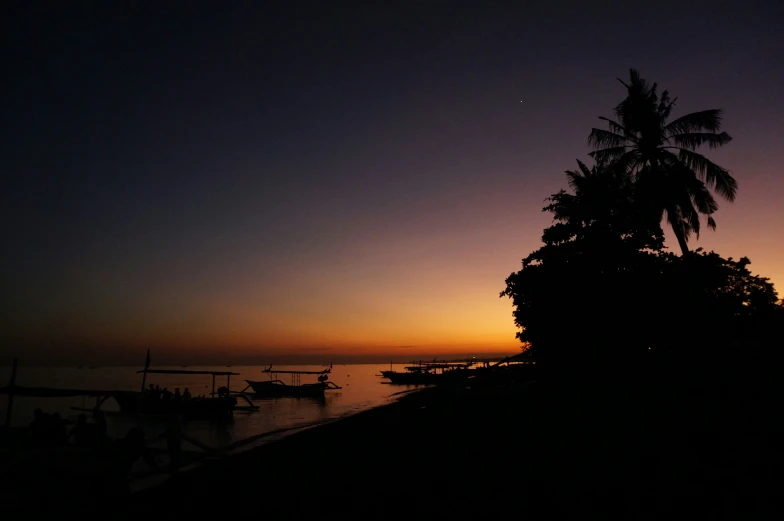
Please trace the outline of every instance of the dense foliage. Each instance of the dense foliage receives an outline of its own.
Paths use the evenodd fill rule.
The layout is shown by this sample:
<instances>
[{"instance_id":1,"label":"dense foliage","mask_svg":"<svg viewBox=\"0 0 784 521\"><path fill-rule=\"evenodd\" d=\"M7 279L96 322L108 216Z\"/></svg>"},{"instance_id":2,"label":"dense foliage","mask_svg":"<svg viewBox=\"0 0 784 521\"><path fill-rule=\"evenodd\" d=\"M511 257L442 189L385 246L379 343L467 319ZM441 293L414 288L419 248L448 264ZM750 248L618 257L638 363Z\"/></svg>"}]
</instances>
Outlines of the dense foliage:
<instances>
[{"instance_id":1,"label":"dense foliage","mask_svg":"<svg viewBox=\"0 0 784 521\"><path fill-rule=\"evenodd\" d=\"M550 197L544 210L553 214L555 224L543 231L543 246L523 259L521 270L508 276L502 295L513 299L515 324L520 328L518 337L539 361L551 367L605 367L643 362L659 355L683 361L766 352L776 328L784 326L784 310L769 280L750 273L748 258L737 261L699 250L678 256L665 251L661 207L651 207L648 192L639 188L647 179L609 162L590 167L579 161L577 170L565 172L572 192L562 190ZM720 191L734 187L734 180L712 178L706 180ZM689 216L682 229L695 231L695 225Z\"/></svg>"}]
</instances>

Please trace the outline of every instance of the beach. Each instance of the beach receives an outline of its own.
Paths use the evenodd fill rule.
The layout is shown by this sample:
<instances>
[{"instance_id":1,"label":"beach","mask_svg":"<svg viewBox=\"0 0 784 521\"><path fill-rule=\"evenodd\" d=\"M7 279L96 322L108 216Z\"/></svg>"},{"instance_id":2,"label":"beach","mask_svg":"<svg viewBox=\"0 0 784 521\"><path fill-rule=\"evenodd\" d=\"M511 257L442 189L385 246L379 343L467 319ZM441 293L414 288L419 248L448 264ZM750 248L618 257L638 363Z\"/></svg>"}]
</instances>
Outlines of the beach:
<instances>
[{"instance_id":1,"label":"beach","mask_svg":"<svg viewBox=\"0 0 784 521\"><path fill-rule=\"evenodd\" d=\"M784 453L781 446L781 393L728 380L684 384L642 378L613 382L537 381L469 388L429 388L403 396L398 401L298 433L223 460L215 460L168 480L163 485L119 499L97 498L69 502L67 498L34 506L51 511L89 508L83 516L93 519L138 519L149 517L188 519L215 515L288 519L506 518L521 515L537 519L570 518L592 514L608 519L718 518L741 515L754 517L780 510Z\"/></svg>"},{"instance_id":2,"label":"beach","mask_svg":"<svg viewBox=\"0 0 784 521\"><path fill-rule=\"evenodd\" d=\"M163 486L134 496L118 519L133 519L153 510L161 516L237 515L281 519L505 518L520 514L538 518L576 517L591 513L607 518L627 519L721 517L730 514L758 515L778 510L782 486L781 401L767 390L740 389L734 384L669 384L642 380L625 383L622 392L610 382L581 388L556 382L537 382L480 389L429 389L407 396L397 402L297 434L222 462L215 462L171 480Z\"/></svg>"}]
</instances>

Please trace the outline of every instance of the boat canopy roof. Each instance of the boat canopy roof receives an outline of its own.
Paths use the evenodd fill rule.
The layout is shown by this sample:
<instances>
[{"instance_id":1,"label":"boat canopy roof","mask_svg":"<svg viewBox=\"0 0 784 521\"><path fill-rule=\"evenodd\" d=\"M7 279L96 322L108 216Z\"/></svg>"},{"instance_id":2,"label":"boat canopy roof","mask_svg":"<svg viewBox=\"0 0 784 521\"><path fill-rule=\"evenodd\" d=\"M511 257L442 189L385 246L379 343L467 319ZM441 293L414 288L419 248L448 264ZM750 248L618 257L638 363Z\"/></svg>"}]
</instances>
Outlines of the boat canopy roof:
<instances>
[{"instance_id":1,"label":"boat canopy roof","mask_svg":"<svg viewBox=\"0 0 784 521\"><path fill-rule=\"evenodd\" d=\"M149 369L137 371L137 373L160 374L190 374L201 375L224 376L236 376L241 374L229 371L210 371L188 370L178 370L156 369Z\"/></svg>"},{"instance_id":2,"label":"boat canopy roof","mask_svg":"<svg viewBox=\"0 0 784 521\"><path fill-rule=\"evenodd\" d=\"M316 375L327 374L331 372L331 367L323 370L317 371L300 371L280 370L276 370L271 367L262 370L262 372L270 373L285 374L312 374Z\"/></svg>"}]
</instances>

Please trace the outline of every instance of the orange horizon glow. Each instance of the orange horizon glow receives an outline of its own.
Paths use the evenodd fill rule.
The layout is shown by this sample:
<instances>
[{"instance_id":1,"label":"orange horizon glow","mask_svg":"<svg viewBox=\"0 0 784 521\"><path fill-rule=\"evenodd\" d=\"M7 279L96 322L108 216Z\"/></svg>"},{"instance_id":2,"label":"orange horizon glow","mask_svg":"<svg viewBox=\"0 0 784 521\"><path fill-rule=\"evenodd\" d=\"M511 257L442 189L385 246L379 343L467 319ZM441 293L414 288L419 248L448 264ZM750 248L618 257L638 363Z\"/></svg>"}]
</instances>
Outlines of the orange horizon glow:
<instances>
[{"instance_id":1,"label":"orange horizon glow","mask_svg":"<svg viewBox=\"0 0 784 521\"><path fill-rule=\"evenodd\" d=\"M538 211L524 224L510 224L504 212L474 208L486 222L470 227L445 227L442 218L417 231L403 227L393 236L349 242L339 254L321 256L321 265L312 267L305 258L273 266L268 277L259 277L252 269L214 277L222 283L203 288L186 280L152 286L140 284L122 300L114 303L102 294L85 290L66 311L61 306L16 324L17 334L4 350L8 355L46 360L48 356L91 361L117 358L132 363L148 348L153 348L158 360L189 364L192 358L218 364L226 360L319 362L328 364L331 359L402 361L439 356L471 356L516 354L521 348L513 321L511 300L497 297L508 274L519 269L522 257L539 247L541 230L550 224L549 216ZM725 212L716 232L705 232L689 246L716 251L724 257L750 256L752 273L768 276L774 283L783 279L781 243L761 241L744 231L749 202L742 201L722 206ZM674 239L666 232L668 248L673 249ZM556 179L550 192L563 183Z\"/></svg>"}]
</instances>

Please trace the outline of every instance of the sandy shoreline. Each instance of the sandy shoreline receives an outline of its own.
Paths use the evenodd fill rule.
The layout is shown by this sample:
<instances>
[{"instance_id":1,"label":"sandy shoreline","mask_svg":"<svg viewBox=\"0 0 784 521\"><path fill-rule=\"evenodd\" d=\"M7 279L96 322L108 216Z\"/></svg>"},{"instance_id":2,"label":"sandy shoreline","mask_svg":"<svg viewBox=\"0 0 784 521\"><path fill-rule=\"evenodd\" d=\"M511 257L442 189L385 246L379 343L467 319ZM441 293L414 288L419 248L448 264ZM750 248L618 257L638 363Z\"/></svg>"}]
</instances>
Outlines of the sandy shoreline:
<instances>
[{"instance_id":1,"label":"sandy shoreline","mask_svg":"<svg viewBox=\"0 0 784 521\"><path fill-rule=\"evenodd\" d=\"M419 392L426 388L420 387L415 389L408 389L394 393L390 397L390 401L370 408L336 417L316 421L303 425L281 428L244 438L225 447L220 450L223 458L236 458L248 451L256 450L267 444L276 443L289 436L311 429L337 422L369 410L386 406L391 404L407 395ZM141 475L132 479L129 488L132 495L140 493L151 488L161 486L175 475L165 471L160 473L154 473L147 475ZM198 461L184 465L181 469L181 474L195 471L201 468L206 462L202 459L203 452L197 449L193 452ZM208 465L215 462L207 460Z\"/></svg>"},{"instance_id":2,"label":"sandy shoreline","mask_svg":"<svg viewBox=\"0 0 784 521\"><path fill-rule=\"evenodd\" d=\"M456 392L431 388L384 406L296 434L228 460L203 467L192 474L135 497L126 516L135 517L154 505L173 515L189 515L227 508L232 514L261 515L268 519L378 519L467 516L497 518L523 513L536 518L571 517L591 512L610 518L637 518L720 517L730 512L750 514L767 513L778 507L782 482L781 428L771 407L781 408L780 401L762 399L759 393L740 394L737 389L697 385L689 388L642 385L619 392L613 385L580 389L553 384L536 383L515 387ZM182 503L171 498L210 498Z\"/></svg>"}]
</instances>

